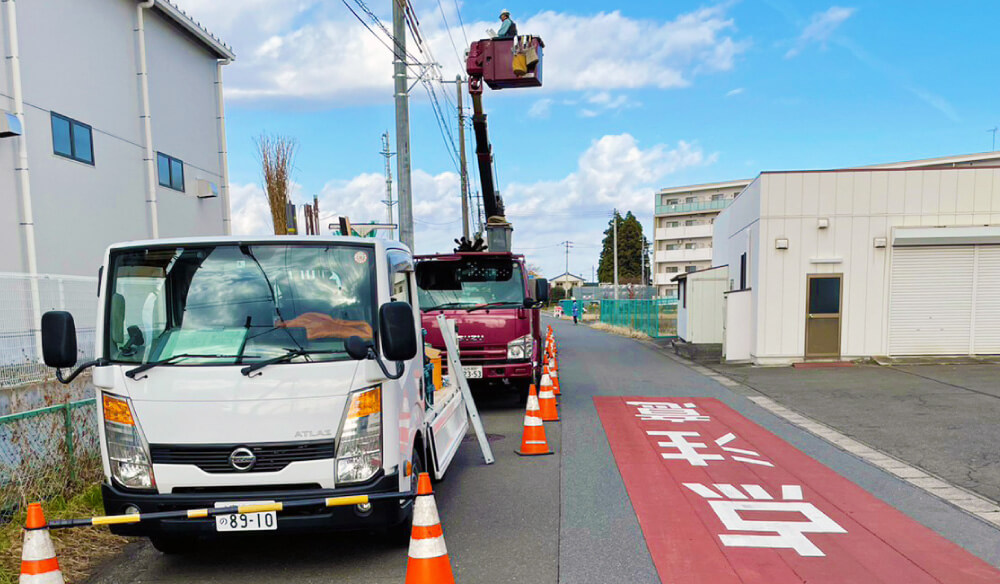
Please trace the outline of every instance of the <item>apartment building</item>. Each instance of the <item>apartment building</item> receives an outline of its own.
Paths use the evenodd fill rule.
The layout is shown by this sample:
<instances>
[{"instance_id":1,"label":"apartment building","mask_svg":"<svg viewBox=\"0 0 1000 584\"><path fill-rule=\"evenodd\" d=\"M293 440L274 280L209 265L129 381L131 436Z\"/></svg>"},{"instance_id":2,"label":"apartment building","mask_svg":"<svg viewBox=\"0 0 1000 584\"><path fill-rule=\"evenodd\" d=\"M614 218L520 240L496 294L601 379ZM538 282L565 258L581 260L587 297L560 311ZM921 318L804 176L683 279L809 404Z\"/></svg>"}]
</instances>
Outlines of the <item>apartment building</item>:
<instances>
[{"instance_id":1,"label":"apartment building","mask_svg":"<svg viewBox=\"0 0 1000 584\"><path fill-rule=\"evenodd\" d=\"M229 208L225 128L222 94L222 68L235 57L231 49L167 0L6 0L0 3L0 49L5 53L0 69L0 228L0 273L95 276L106 246L116 241L229 233Z\"/></svg>"},{"instance_id":2,"label":"apartment building","mask_svg":"<svg viewBox=\"0 0 1000 584\"><path fill-rule=\"evenodd\" d=\"M669 188L656 192L654 247L654 283L659 297L676 295L676 282L670 281L680 273L693 272L709 268L712 264L712 241L714 220L753 179L731 181Z\"/></svg>"}]
</instances>

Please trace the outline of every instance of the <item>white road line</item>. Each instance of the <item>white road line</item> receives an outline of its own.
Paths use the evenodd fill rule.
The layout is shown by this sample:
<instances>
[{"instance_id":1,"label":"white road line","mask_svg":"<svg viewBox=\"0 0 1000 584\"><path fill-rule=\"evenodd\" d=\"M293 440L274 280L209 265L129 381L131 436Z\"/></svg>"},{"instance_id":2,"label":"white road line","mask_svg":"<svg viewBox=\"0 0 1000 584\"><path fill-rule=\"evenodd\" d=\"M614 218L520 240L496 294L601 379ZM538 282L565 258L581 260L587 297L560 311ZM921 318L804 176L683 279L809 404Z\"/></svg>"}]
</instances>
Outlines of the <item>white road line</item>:
<instances>
[{"instance_id":1,"label":"white road line","mask_svg":"<svg viewBox=\"0 0 1000 584\"><path fill-rule=\"evenodd\" d=\"M769 398L755 395L749 399L766 410L832 443L850 453L914 486L994 525L1000 526L1000 507L994 502L962 488L955 486L924 471L863 444L831 428L792 411Z\"/></svg>"}]
</instances>

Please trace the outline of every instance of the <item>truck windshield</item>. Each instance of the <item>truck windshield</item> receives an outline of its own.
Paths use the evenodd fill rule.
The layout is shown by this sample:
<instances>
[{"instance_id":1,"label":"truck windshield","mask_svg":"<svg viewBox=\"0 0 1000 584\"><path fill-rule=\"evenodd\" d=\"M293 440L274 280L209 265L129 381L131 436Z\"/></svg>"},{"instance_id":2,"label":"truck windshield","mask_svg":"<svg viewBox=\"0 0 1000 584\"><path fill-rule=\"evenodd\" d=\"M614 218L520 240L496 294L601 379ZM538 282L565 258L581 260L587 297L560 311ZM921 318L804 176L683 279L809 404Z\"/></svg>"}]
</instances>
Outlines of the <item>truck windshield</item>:
<instances>
[{"instance_id":1,"label":"truck windshield","mask_svg":"<svg viewBox=\"0 0 1000 584\"><path fill-rule=\"evenodd\" d=\"M425 311L444 309L464 309L489 304L502 308L506 305L522 307L526 292L520 263L504 258L464 258L460 260L435 260L418 263L416 269L420 308Z\"/></svg>"},{"instance_id":2,"label":"truck windshield","mask_svg":"<svg viewBox=\"0 0 1000 584\"><path fill-rule=\"evenodd\" d=\"M372 247L344 245L263 245L196 246L113 251L110 260L110 291L105 309L105 353L113 362L144 363L190 354L200 357L177 359L176 365L221 365L266 360L294 350L302 351L301 360L317 361L346 358L344 343L352 335L372 340L374 317L374 260Z\"/></svg>"}]
</instances>

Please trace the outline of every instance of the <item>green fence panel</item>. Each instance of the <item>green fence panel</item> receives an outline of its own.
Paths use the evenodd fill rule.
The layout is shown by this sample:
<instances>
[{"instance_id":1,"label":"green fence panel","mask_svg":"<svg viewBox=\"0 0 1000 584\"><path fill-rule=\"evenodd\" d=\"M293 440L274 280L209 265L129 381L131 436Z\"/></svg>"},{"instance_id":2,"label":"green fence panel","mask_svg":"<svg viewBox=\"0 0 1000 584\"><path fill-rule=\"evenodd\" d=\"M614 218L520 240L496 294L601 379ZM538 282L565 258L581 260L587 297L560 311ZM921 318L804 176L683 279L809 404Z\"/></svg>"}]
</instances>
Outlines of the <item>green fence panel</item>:
<instances>
[{"instance_id":1,"label":"green fence panel","mask_svg":"<svg viewBox=\"0 0 1000 584\"><path fill-rule=\"evenodd\" d=\"M668 338L676 336L676 299L669 298L665 299L639 300L601 300L600 321L609 325L627 328L640 332L654 338Z\"/></svg>"},{"instance_id":2,"label":"green fence panel","mask_svg":"<svg viewBox=\"0 0 1000 584\"><path fill-rule=\"evenodd\" d=\"M91 398L0 417L0 523L6 522L28 503L67 494L78 482L98 480L101 473L96 400Z\"/></svg>"}]
</instances>

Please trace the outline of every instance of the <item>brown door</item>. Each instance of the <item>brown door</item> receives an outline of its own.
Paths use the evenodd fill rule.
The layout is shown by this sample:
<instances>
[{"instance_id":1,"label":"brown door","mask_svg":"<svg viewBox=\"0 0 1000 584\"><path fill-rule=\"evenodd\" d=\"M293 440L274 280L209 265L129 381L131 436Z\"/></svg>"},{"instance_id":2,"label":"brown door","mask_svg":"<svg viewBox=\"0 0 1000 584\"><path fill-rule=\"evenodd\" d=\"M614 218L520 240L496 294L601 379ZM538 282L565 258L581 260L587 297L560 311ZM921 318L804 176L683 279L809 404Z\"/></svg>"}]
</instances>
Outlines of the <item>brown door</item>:
<instances>
[{"instance_id":1,"label":"brown door","mask_svg":"<svg viewBox=\"0 0 1000 584\"><path fill-rule=\"evenodd\" d=\"M840 357L842 281L842 274L828 275L807 275L807 301L805 355L806 359L835 359Z\"/></svg>"}]
</instances>

